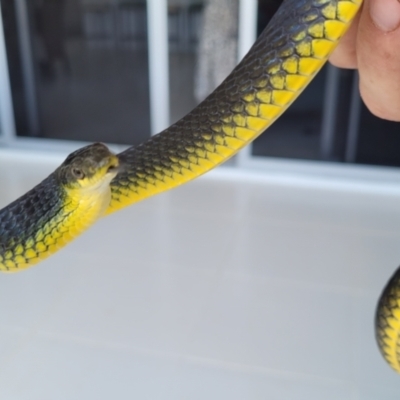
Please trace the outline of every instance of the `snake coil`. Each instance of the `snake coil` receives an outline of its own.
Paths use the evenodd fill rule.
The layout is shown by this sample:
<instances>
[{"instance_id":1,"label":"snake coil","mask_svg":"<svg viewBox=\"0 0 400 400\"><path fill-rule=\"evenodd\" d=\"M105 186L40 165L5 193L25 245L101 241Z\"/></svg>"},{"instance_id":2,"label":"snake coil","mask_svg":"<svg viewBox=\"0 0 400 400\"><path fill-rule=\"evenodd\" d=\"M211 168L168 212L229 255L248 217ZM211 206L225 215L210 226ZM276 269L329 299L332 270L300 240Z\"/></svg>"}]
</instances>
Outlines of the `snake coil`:
<instances>
[{"instance_id":1,"label":"snake coil","mask_svg":"<svg viewBox=\"0 0 400 400\"><path fill-rule=\"evenodd\" d=\"M363 0L286 0L245 57L227 78L207 99L174 125L140 145L128 149L115 157L103 144L90 145L71 154L60 167L39 185L0 211L0 272L14 272L29 267L57 251L89 227L100 217L156 194L190 181L224 162L257 137L275 121L297 97L324 64L360 8ZM380 299L376 315L376 336L379 347L386 360L396 371L400 373L400 269L389 282Z\"/></svg>"}]
</instances>

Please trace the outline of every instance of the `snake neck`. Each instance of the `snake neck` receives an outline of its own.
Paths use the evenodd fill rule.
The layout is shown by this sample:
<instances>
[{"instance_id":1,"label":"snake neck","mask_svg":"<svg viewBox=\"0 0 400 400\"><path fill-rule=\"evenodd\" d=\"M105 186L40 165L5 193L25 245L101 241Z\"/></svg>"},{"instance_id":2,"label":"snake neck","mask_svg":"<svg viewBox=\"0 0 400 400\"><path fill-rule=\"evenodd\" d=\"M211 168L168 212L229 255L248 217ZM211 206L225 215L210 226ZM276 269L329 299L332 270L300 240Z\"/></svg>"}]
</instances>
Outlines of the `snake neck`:
<instances>
[{"instance_id":1,"label":"snake neck","mask_svg":"<svg viewBox=\"0 0 400 400\"><path fill-rule=\"evenodd\" d=\"M111 200L110 180L105 180L90 188L82 189L65 189L64 206L64 212L70 220L70 225L73 219L74 221L74 225L82 225L85 229L93 223L99 218L105 214L105 212L109 205Z\"/></svg>"},{"instance_id":2,"label":"snake neck","mask_svg":"<svg viewBox=\"0 0 400 400\"><path fill-rule=\"evenodd\" d=\"M0 271L7 272L16 272L35 264L57 251L78 236L104 214L110 202L111 194L108 181L89 189L69 189L60 185L56 176L52 174L40 184L23 196L0 211Z\"/></svg>"}]
</instances>

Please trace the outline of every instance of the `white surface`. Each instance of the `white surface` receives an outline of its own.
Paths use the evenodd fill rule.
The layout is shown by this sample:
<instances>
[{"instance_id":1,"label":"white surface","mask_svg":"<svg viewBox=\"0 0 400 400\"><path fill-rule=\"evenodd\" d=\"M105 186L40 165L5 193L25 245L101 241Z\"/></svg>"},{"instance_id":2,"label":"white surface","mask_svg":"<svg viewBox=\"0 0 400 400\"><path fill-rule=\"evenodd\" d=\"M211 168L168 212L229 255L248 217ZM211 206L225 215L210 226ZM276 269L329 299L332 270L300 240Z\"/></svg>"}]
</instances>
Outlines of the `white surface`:
<instances>
[{"instance_id":1,"label":"white surface","mask_svg":"<svg viewBox=\"0 0 400 400\"><path fill-rule=\"evenodd\" d=\"M0 276L0 400L135 399L200 399L355 400L398 399L400 380L381 360L374 341L373 320L376 301L382 288L400 261L400 192L396 183L390 185L394 172L388 173L388 182L348 183L326 179L320 188L317 179L279 179L279 175L257 175L220 169L214 173L178 189L151 199L104 219L70 246L43 263L23 273ZM5 205L50 173L60 157L56 155L36 161L26 153L5 153L0 153L0 207Z\"/></svg>"}]
</instances>

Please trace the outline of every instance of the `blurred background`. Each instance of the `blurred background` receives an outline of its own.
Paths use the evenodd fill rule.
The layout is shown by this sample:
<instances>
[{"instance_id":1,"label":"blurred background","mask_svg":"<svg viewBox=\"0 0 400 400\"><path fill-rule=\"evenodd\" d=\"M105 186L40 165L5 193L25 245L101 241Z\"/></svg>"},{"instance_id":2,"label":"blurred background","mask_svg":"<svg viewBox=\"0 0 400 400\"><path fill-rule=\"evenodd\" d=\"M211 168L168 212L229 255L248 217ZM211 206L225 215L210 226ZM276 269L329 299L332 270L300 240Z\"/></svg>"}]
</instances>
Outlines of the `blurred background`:
<instances>
[{"instance_id":1,"label":"blurred background","mask_svg":"<svg viewBox=\"0 0 400 400\"><path fill-rule=\"evenodd\" d=\"M400 380L382 360L374 341L373 320L378 296L400 260L400 125L374 118L364 106L357 91L357 73L327 65L284 116L229 163L182 187L147 200L104 219L68 247L25 273L0 276L0 400L88 399L233 400L398 400ZM220 83L242 57L282 2L278 0L0 0L0 207L7 205L52 172L69 152L87 142L102 141L117 149L140 143L185 115Z\"/></svg>"},{"instance_id":2,"label":"blurred background","mask_svg":"<svg viewBox=\"0 0 400 400\"><path fill-rule=\"evenodd\" d=\"M1 0L8 67L10 78L15 132L18 137L30 137L90 141L98 140L118 144L138 144L150 136L152 114L167 114L165 121L174 122L188 112L218 84L234 66L243 52L238 47L238 35L254 36L260 33L280 4L279 0L249 1L256 6L256 15L249 17L243 30L239 32L238 1L168 0L166 6L168 66L158 65L166 71L168 82L162 82L163 87L169 87L167 99L151 111L150 104L148 22L158 25L157 18L148 15L147 1L141 0ZM251 156L286 158L393 166L398 166L400 146L399 124L379 120L370 114L359 98L356 73L327 66L290 110L252 145Z\"/></svg>"}]
</instances>

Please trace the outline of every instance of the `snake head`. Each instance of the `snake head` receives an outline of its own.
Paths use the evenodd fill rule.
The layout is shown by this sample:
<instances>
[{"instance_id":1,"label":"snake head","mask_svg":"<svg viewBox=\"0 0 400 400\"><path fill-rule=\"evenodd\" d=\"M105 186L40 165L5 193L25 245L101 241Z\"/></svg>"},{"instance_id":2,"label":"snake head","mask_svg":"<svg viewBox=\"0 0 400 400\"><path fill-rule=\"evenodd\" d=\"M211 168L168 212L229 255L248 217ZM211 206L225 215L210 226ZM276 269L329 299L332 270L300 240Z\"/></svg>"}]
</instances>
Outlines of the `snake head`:
<instances>
[{"instance_id":1,"label":"snake head","mask_svg":"<svg viewBox=\"0 0 400 400\"><path fill-rule=\"evenodd\" d=\"M95 143L77 150L69 155L59 168L55 171L57 178L63 187L70 189L96 189L104 185L108 185L113 178L117 175L121 167L118 157L114 154L102 143Z\"/></svg>"}]
</instances>

